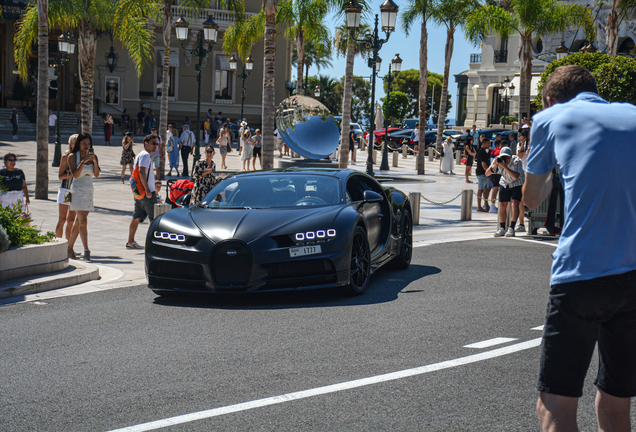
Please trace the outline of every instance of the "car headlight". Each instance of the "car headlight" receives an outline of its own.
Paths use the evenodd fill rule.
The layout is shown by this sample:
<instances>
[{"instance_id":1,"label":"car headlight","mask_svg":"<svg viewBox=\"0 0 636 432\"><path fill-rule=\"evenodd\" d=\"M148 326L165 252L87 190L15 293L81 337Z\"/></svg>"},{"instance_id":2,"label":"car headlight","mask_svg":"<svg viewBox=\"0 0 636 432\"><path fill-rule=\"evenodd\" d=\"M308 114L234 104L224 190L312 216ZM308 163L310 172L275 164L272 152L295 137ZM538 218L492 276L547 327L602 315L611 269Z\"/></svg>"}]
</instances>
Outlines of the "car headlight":
<instances>
[{"instance_id":1,"label":"car headlight","mask_svg":"<svg viewBox=\"0 0 636 432\"><path fill-rule=\"evenodd\" d=\"M173 241L183 243L186 241L186 237L184 234L180 234L167 232L158 231L154 231L153 235L155 239Z\"/></svg>"},{"instance_id":2,"label":"car headlight","mask_svg":"<svg viewBox=\"0 0 636 432\"><path fill-rule=\"evenodd\" d=\"M331 239L336 237L336 229L327 229L325 230L321 230L302 232L298 232L294 234L294 238L297 242L318 241L322 241Z\"/></svg>"}]
</instances>

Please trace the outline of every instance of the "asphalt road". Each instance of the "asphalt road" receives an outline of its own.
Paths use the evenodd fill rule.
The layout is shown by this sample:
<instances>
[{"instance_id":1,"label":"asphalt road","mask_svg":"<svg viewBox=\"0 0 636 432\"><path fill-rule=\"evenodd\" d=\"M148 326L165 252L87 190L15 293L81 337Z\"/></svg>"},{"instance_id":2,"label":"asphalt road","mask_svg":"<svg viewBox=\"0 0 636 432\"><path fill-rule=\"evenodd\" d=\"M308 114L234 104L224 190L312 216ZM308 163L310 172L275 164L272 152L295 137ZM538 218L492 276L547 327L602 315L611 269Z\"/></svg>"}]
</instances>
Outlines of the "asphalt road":
<instances>
[{"instance_id":1,"label":"asphalt road","mask_svg":"<svg viewBox=\"0 0 636 432\"><path fill-rule=\"evenodd\" d=\"M105 431L282 395L266 401L267 407L254 403L235 406L236 413L205 412L202 419L185 418L183 423L161 429L168 431L465 431L537 431L535 378L538 366L540 331L532 329L543 324L553 246L504 238L434 245L415 249L413 263L407 271L382 270L375 274L368 291L360 297L346 298L332 290L234 296L190 297L177 301L160 299L145 287L125 288L96 293L0 307L0 431ZM595 430L592 376L588 378L579 411L581 430ZM294 395L288 394L419 367L434 364L431 370L417 369L409 376L392 376L361 383ZM468 348L464 346L499 337L516 339L486 348ZM442 362L469 357L472 362Z\"/></svg>"}]
</instances>

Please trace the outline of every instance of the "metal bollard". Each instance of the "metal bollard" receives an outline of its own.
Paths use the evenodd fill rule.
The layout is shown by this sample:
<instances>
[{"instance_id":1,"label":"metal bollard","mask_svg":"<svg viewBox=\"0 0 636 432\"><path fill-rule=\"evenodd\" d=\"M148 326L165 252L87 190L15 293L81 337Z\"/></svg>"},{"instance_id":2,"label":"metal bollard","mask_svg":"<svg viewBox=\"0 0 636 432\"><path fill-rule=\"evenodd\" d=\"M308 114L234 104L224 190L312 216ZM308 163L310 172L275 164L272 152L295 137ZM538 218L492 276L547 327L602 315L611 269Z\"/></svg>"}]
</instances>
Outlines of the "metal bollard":
<instances>
[{"instance_id":1,"label":"metal bollard","mask_svg":"<svg viewBox=\"0 0 636 432\"><path fill-rule=\"evenodd\" d=\"M462 192L461 204L460 219L461 221L465 221L472 220L472 214L473 192L471 189L464 189Z\"/></svg>"},{"instance_id":2,"label":"metal bollard","mask_svg":"<svg viewBox=\"0 0 636 432\"><path fill-rule=\"evenodd\" d=\"M420 215L420 198L421 196L419 192L409 192L409 200L411 207L412 220L413 226L419 225Z\"/></svg>"},{"instance_id":3,"label":"metal bollard","mask_svg":"<svg viewBox=\"0 0 636 432\"><path fill-rule=\"evenodd\" d=\"M154 205L154 218L155 218L167 212L173 208L170 204L158 204L158 203Z\"/></svg>"},{"instance_id":4,"label":"metal bollard","mask_svg":"<svg viewBox=\"0 0 636 432\"><path fill-rule=\"evenodd\" d=\"M394 167L398 167L398 152L393 152L393 157L392 166Z\"/></svg>"},{"instance_id":5,"label":"metal bollard","mask_svg":"<svg viewBox=\"0 0 636 432\"><path fill-rule=\"evenodd\" d=\"M408 152L408 146L405 144L403 144L402 147L402 156L405 160L407 158Z\"/></svg>"},{"instance_id":6,"label":"metal bollard","mask_svg":"<svg viewBox=\"0 0 636 432\"><path fill-rule=\"evenodd\" d=\"M429 147L428 152L428 159L431 163L433 161L434 155L434 151L433 147Z\"/></svg>"},{"instance_id":7,"label":"metal bollard","mask_svg":"<svg viewBox=\"0 0 636 432\"><path fill-rule=\"evenodd\" d=\"M373 150L372 157L373 163L376 164L377 162L377 155L378 151L377 150Z\"/></svg>"},{"instance_id":8,"label":"metal bollard","mask_svg":"<svg viewBox=\"0 0 636 432\"><path fill-rule=\"evenodd\" d=\"M456 150L456 165L461 165L461 163L462 155L460 150Z\"/></svg>"}]
</instances>

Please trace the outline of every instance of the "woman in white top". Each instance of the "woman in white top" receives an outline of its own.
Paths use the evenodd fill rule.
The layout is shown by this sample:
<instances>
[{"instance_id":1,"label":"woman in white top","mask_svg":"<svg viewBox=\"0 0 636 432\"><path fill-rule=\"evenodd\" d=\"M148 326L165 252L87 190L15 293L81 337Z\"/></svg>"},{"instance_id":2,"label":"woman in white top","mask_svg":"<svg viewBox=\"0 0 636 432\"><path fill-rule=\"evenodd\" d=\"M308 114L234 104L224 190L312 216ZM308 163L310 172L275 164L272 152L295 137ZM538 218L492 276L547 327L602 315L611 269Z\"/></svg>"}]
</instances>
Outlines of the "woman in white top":
<instances>
[{"instance_id":1,"label":"woman in white top","mask_svg":"<svg viewBox=\"0 0 636 432\"><path fill-rule=\"evenodd\" d=\"M251 133L249 128L246 128L243 133L243 135L241 138L242 146L241 159L243 162L243 171L250 171L250 159L252 158L253 148L251 141ZM245 166L247 162L247 167Z\"/></svg>"},{"instance_id":2,"label":"woman in white top","mask_svg":"<svg viewBox=\"0 0 636 432\"><path fill-rule=\"evenodd\" d=\"M77 259L73 249L74 244L79 233L84 249L84 260L90 261L90 251L88 247L87 216L89 212L94 210L93 199L93 188L92 179L99 176L100 170L97 156L93 153L92 138L90 134L82 133L78 137L68 158L68 164L73 174L74 179L71 188L71 203L70 210L76 211L76 222L71 233L68 244L68 256L73 259Z\"/></svg>"},{"instance_id":3,"label":"woman in white top","mask_svg":"<svg viewBox=\"0 0 636 432\"><path fill-rule=\"evenodd\" d=\"M58 198L57 198L59 213L58 218L58 222L55 229L56 237L61 238L64 236L64 230L67 241L70 237L76 216L75 212L70 210L70 203L64 201L66 193L69 192L73 182L73 173L68 164L69 157L76 142L78 134L74 134L69 137L68 142L69 148L61 157L58 176L62 183L58 191ZM63 229L66 223L66 230Z\"/></svg>"},{"instance_id":4,"label":"woman in white top","mask_svg":"<svg viewBox=\"0 0 636 432\"><path fill-rule=\"evenodd\" d=\"M440 166L440 172L443 172L445 174L453 174L453 165L454 161L453 154L454 145L451 138L449 136L446 141L442 144L444 153L444 155L441 159Z\"/></svg>"},{"instance_id":5,"label":"woman in white top","mask_svg":"<svg viewBox=\"0 0 636 432\"><path fill-rule=\"evenodd\" d=\"M520 132L518 139L519 139L517 151L517 156L521 159L522 163L522 167L524 172L526 172L527 160L529 153L528 131L527 127ZM518 224L515 229L516 232L525 232L524 220L525 212L525 208L523 196L519 202L519 213Z\"/></svg>"}]
</instances>

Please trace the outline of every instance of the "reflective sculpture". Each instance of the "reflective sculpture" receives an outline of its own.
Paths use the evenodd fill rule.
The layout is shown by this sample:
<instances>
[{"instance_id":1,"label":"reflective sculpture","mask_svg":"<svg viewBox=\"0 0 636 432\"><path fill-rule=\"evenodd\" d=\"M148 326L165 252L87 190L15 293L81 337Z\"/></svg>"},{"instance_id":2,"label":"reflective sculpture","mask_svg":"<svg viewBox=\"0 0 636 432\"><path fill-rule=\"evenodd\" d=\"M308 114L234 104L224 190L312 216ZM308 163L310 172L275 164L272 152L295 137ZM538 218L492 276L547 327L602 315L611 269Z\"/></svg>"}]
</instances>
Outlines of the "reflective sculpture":
<instances>
[{"instance_id":1,"label":"reflective sculpture","mask_svg":"<svg viewBox=\"0 0 636 432\"><path fill-rule=\"evenodd\" d=\"M318 101L310 97L302 96L293 96L281 102L276 110L276 124L281 138L292 151L305 158L313 160L324 159L333 153L338 147L340 135L340 131L328 108Z\"/></svg>"}]
</instances>

